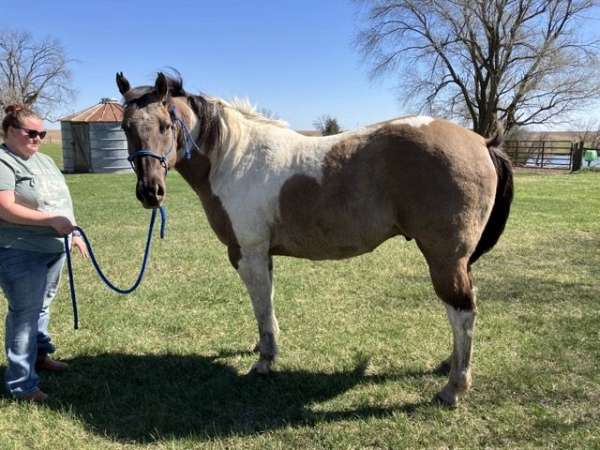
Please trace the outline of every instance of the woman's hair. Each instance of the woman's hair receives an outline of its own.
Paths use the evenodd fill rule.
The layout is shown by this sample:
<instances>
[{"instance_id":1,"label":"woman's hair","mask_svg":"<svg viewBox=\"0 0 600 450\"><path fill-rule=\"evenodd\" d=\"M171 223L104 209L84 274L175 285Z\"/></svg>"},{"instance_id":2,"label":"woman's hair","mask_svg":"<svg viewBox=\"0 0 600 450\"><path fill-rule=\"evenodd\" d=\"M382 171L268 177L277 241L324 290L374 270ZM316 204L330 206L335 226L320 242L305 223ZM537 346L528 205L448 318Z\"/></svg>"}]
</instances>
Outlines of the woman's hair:
<instances>
[{"instance_id":1,"label":"woman's hair","mask_svg":"<svg viewBox=\"0 0 600 450\"><path fill-rule=\"evenodd\" d=\"M22 119L29 117L37 117L36 113L33 110L26 106L21 104L14 104L6 106L5 110L5 116L2 122L2 129L5 136L7 131L10 126L17 128L22 125Z\"/></svg>"}]
</instances>

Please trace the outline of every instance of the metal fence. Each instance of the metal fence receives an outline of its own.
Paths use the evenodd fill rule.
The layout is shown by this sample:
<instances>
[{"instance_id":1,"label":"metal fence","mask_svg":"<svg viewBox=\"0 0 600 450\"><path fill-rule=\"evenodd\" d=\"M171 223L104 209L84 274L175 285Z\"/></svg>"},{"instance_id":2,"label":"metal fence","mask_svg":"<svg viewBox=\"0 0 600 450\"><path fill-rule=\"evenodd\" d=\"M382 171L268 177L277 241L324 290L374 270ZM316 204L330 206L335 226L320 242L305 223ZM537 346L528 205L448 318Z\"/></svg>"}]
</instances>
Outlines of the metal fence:
<instances>
[{"instance_id":1,"label":"metal fence","mask_svg":"<svg viewBox=\"0 0 600 450\"><path fill-rule=\"evenodd\" d=\"M581 166L581 152L583 149L583 144L562 140L551 141L545 140L507 140L504 144L504 150L512 160L514 166L528 168L571 170L578 170Z\"/></svg>"}]
</instances>

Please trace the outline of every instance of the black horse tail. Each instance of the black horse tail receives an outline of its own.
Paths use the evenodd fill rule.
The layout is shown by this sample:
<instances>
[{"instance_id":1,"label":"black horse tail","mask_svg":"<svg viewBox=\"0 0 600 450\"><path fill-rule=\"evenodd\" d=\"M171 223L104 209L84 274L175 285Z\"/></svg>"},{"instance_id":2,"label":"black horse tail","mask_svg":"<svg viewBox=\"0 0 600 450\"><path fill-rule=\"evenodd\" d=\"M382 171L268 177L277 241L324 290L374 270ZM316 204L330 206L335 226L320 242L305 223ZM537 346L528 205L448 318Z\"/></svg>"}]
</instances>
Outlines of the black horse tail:
<instances>
[{"instance_id":1,"label":"black horse tail","mask_svg":"<svg viewBox=\"0 0 600 450\"><path fill-rule=\"evenodd\" d=\"M504 230L510 212L510 208L513 197L513 173L511 161L508 157L501 149L503 140L502 136L499 132L493 138L486 140L486 144L497 174L497 184L494 204L490 216L481 236L480 240L469 260L469 265L477 261L480 256L492 249L498 241Z\"/></svg>"}]
</instances>

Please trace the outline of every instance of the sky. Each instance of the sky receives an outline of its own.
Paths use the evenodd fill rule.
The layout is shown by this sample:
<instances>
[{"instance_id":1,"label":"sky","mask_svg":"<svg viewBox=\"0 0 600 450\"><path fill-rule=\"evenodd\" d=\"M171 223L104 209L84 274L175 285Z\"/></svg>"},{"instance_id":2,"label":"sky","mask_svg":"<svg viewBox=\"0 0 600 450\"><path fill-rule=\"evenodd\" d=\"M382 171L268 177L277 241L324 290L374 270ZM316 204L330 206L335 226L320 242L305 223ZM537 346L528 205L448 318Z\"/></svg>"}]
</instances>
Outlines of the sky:
<instances>
[{"instance_id":1,"label":"sky","mask_svg":"<svg viewBox=\"0 0 600 450\"><path fill-rule=\"evenodd\" d=\"M115 73L122 70L133 86L153 84L157 73L173 67L181 73L186 90L230 100L236 97L247 98L260 110L269 111L295 129L313 129L315 120L325 115L335 117L344 130L416 112L401 104L402 93L396 88L392 77L370 80L368 63L364 62L353 44L360 23L359 4L350 0L190 0L166 1L147 0L41 1L22 4L16 1L0 0L0 30L29 31L35 39L50 37L60 40L68 57L72 59L73 87L77 92L75 100L60 111L60 116L80 111L99 102L102 97L121 98L115 83ZM47 123L48 128L59 128L59 123ZM591 25L599 27L599 13Z\"/></svg>"},{"instance_id":2,"label":"sky","mask_svg":"<svg viewBox=\"0 0 600 450\"><path fill-rule=\"evenodd\" d=\"M236 97L248 98L257 108L268 110L295 129L314 129L313 122L324 115L335 117L343 128L348 129L406 114L391 79L371 81L368 75L369 68L353 45L358 23L357 5L349 0L282 0L158 1L150 0L46 1L24 4L8 0L0 0L0 29L28 31L38 40L47 37L58 38L72 62L73 86L77 93L76 99L63 110L64 114L80 111L99 102L102 97L121 98L115 83L115 73L122 70L133 86L153 84L157 72L173 67L181 73L186 90L230 100ZM48 128L59 128L59 123L48 124Z\"/></svg>"}]
</instances>

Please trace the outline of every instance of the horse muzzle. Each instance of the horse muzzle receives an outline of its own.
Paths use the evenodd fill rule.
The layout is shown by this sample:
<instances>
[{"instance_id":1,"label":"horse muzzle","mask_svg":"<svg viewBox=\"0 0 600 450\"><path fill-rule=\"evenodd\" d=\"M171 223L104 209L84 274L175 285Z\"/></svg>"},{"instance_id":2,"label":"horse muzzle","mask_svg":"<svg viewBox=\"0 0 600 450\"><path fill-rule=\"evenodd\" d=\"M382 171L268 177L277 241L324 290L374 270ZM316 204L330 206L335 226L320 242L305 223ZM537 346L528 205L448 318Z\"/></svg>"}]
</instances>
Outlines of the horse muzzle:
<instances>
[{"instance_id":1,"label":"horse muzzle","mask_svg":"<svg viewBox=\"0 0 600 450\"><path fill-rule=\"evenodd\" d=\"M145 208L150 209L160 207L166 195L165 189L163 183L158 183L146 184L138 181L136 188L136 196Z\"/></svg>"}]
</instances>

